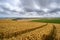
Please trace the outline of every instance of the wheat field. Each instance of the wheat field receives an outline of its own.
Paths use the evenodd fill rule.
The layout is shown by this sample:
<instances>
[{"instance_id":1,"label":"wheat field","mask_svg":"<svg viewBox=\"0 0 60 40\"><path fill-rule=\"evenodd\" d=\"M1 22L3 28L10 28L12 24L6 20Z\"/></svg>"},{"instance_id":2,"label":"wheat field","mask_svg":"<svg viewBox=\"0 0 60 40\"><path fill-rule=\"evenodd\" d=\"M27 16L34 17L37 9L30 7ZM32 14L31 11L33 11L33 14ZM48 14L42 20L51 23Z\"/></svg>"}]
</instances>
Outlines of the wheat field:
<instances>
[{"instance_id":1,"label":"wheat field","mask_svg":"<svg viewBox=\"0 0 60 40\"><path fill-rule=\"evenodd\" d=\"M26 21L24 20L22 21L18 20L20 21L7 20L0 20L0 40L56 40L57 39L57 35L56 37L57 34L59 38L60 36L58 35L58 31L56 34L55 30L59 30L58 28L56 29L55 26L60 27L56 24L47 23L33 22ZM59 40L59 39L58 38L58 40Z\"/></svg>"},{"instance_id":2,"label":"wheat field","mask_svg":"<svg viewBox=\"0 0 60 40\"><path fill-rule=\"evenodd\" d=\"M54 24L56 27L56 32L57 30L56 34L56 38L54 39L59 40L60 40L60 24Z\"/></svg>"}]
</instances>

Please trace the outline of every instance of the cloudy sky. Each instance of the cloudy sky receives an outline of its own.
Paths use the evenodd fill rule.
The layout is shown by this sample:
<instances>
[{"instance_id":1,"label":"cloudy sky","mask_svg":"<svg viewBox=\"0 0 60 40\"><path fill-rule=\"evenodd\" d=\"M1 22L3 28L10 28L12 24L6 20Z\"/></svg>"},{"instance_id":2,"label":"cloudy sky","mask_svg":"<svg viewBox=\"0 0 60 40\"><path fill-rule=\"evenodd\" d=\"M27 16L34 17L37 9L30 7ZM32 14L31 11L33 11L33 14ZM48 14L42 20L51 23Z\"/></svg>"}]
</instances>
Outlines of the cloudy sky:
<instances>
[{"instance_id":1,"label":"cloudy sky","mask_svg":"<svg viewBox=\"0 0 60 40\"><path fill-rule=\"evenodd\" d=\"M0 18L5 17L60 17L60 0L0 0Z\"/></svg>"}]
</instances>

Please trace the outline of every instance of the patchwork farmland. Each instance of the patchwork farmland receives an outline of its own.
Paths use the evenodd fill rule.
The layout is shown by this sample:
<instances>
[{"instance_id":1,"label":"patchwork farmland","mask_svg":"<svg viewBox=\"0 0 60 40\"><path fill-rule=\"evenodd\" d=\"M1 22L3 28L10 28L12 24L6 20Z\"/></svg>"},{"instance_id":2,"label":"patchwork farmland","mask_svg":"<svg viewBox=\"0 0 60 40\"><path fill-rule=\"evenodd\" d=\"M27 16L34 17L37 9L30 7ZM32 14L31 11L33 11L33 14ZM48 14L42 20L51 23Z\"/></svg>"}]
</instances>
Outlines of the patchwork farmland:
<instances>
[{"instance_id":1,"label":"patchwork farmland","mask_svg":"<svg viewBox=\"0 0 60 40\"><path fill-rule=\"evenodd\" d=\"M13 21L15 20L7 20L3 19L1 20L0 21L0 40L60 40L60 34L59 36L60 32L60 27L59 26L60 24L48 23L44 22L46 23L40 22L32 22L30 19L29 21L27 20L28 21L22 20L24 21L18 20Z\"/></svg>"}]
</instances>

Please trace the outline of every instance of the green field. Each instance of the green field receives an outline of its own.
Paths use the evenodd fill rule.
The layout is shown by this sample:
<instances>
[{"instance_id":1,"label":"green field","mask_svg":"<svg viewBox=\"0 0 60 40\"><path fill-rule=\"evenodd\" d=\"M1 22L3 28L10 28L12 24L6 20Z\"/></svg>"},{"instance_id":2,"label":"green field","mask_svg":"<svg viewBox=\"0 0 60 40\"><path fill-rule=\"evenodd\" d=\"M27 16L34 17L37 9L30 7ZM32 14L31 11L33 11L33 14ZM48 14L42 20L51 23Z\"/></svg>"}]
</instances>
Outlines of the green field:
<instances>
[{"instance_id":1,"label":"green field","mask_svg":"<svg viewBox=\"0 0 60 40\"><path fill-rule=\"evenodd\" d=\"M40 22L51 23L60 23L60 17L59 19L57 18L55 19L44 19L32 20L32 22Z\"/></svg>"}]
</instances>

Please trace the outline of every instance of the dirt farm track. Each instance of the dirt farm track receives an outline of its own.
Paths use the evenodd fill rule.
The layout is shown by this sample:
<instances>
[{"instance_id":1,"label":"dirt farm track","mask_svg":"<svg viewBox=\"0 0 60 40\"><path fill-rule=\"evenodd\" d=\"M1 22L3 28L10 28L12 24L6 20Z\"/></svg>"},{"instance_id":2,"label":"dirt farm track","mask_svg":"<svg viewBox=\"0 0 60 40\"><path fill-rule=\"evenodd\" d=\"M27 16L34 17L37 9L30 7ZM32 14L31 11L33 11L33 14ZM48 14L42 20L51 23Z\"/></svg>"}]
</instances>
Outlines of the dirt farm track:
<instances>
[{"instance_id":1,"label":"dirt farm track","mask_svg":"<svg viewBox=\"0 0 60 40\"><path fill-rule=\"evenodd\" d=\"M35 22L30 22L30 19L29 21L27 20L28 21L22 20L24 21L20 20L16 21L12 20L0 20L0 40L60 40L60 24L49 23Z\"/></svg>"}]
</instances>

